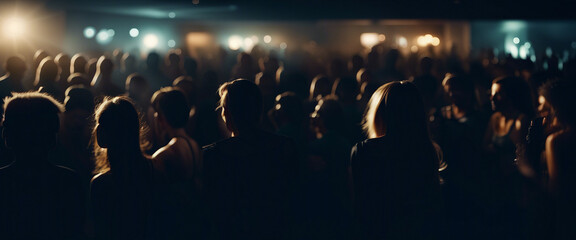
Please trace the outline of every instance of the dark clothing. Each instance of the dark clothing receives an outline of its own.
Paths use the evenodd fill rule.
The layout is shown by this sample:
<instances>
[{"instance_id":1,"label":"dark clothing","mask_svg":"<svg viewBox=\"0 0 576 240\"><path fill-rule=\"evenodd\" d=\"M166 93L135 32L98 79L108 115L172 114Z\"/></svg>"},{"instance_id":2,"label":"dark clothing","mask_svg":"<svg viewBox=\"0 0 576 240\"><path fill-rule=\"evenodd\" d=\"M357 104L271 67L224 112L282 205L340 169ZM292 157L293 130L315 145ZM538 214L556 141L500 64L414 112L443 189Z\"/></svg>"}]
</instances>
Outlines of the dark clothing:
<instances>
[{"instance_id":1,"label":"dark clothing","mask_svg":"<svg viewBox=\"0 0 576 240\"><path fill-rule=\"evenodd\" d=\"M388 137L369 139L359 143L353 148L351 158L355 196L355 209L357 235L356 239L437 239L443 225L442 207L438 175L438 161L433 147L420 143L415 142L411 145L402 144L395 140Z\"/></svg>"},{"instance_id":2,"label":"dark clothing","mask_svg":"<svg viewBox=\"0 0 576 240\"><path fill-rule=\"evenodd\" d=\"M0 169L0 239L81 239L85 213L85 201L84 194L79 177L72 170L47 163L34 163L34 166L27 166L15 162Z\"/></svg>"},{"instance_id":3,"label":"dark clothing","mask_svg":"<svg viewBox=\"0 0 576 240\"><path fill-rule=\"evenodd\" d=\"M98 175L92 180L91 187L91 201L94 220L94 226L96 235L96 239L144 239L151 234L149 219L150 211L152 203L152 194L153 190L152 181L152 169L150 168L148 173L145 168L138 172L138 176L116 176L109 172Z\"/></svg>"},{"instance_id":4,"label":"dark clothing","mask_svg":"<svg viewBox=\"0 0 576 240\"><path fill-rule=\"evenodd\" d=\"M217 239L285 239L289 237L293 224L294 206L294 193L298 178L298 159L293 142L288 138L261 131L257 131L250 134L226 139L205 147L204 152L204 186L206 201Z\"/></svg>"}]
</instances>

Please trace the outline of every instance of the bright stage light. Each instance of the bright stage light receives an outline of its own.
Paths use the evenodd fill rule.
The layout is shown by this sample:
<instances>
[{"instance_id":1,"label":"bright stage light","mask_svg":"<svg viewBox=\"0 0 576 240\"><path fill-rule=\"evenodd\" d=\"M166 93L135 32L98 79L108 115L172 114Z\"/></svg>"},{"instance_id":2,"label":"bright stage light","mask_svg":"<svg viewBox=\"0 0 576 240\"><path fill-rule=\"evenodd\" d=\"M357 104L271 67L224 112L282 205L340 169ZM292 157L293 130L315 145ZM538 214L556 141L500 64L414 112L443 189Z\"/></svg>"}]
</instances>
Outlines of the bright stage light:
<instances>
[{"instance_id":1,"label":"bright stage light","mask_svg":"<svg viewBox=\"0 0 576 240\"><path fill-rule=\"evenodd\" d=\"M84 36L89 39L93 38L96 34L96 29L93 27L89 27L91 26L87 27L86 27L83 32Z\"/></svg>"},{"instance_id":2,"label":"bright stage light","mask_svg":"<svg viewBox=\"0 0 576 240\"><path fill-rule=\"evenodd\" d=\"M379 35L376 33L362 33L360 36L360 41L363 46L367 48L371 48L377 44L378 44L379 40Z\"/></svg>"},{"instance_id":3,"label":"bright stage light","mask_svg":"<svg viewBox=\"0 0 576 240\"><path fill-rule=\"evenodd\" d=\"M174 12L169 12L168 14L169 18L173 19L174 18L176 17L176 13Z\"/></svg>"},{"instance_id":4,"label":"bright stage light","mask_svg":"<svg viewBox=\"0 0 576 240\"><path fill-rule=\"evenodd\" d=\"M106 29L101 29L96 36L96 41L100 44L105 45L112 41L112 36L110 36L109 31Z\"/></svg>"},{"instance_id":5,"label":"bright stage light","mask_svg":"<svg viewBox=\"0 0 576 240\"><path fill-rule=\"evenodd\" d=\"M131 28L129 31L129 35L134 38L138 36L139 34L139 30L136 28Z\"/></svg>"},{"instance_id":6,"label":"bright stage light","mask_svg":"<svg viewBox=\"0 0 576 240\"><path fill-rule=\"evenodd\" d=\"M243 44L243 38L237 35L232 35L234 36L230 36L230 37L228 40L228 45L231 50L237 50L241 48Z\"/></svg>"},{"instance_id":7,"label":"bright stage light","mask_svg":"<svg viewBox=\"0 0 576 240\"><path fill-rule=\"evenodd\" d=\"M115 31L112 29L108 29L110 30L107 30L108 35L111 37L113 37L115 35Z\"/></svg>"},{"instance_id":8,"label":"bright stage light","mask_svg":"<svg viewBox=\"0 0 576 240\"><path fill-rule=\"evenodd\" d=\"M284 50L285 49L287 48L287 44L284 42L283 41L280 45L280 48Z\"/></svg>"},{"instance_id":9,"label":"bright stage light","mask_svg":"<svg viewBox=\"0 0 576 240\"><path fill-rule=\"evenodd\" d=\"M514 37L513 39L513 43L515 44L519 44L520 43L520 39L518 37Z\"/></svg>"},{"instance_id":10,"label":"bright stage light","mask_svg":"<svg viewBox=\"0 0 576 240\"><path fill-rule=\"evenodd\" d=\"M272 37L270 35L266 35L263 37L263 41L266 43L270 43L272 41Z\"/></svg>"},{"instance_id":11,"label":"bright stage light","mask_svg":"<svg viewBox=\"0 0 576 240\"><path fill-rule=\"evenodd\" d=\"M253 47L254 46L254 42L252 38L245 38L244 41L244 48L246 51L250 51Z\"/></svg>"},{"instance_id":12,"label":"bright stage light","mask_svg":"<svg viewBox=\"0 0 576 240\"><path fill-rule=\"evenodd\" d=\"M12 39L16 39L24 35L25 33L26 24L24 20L20 18L16 17L13 17L6 19L3 26L4 30L4 34L8 37Z\"/></svg>"},{"instance_id":13,"label":"bright stage light","mask_svg":"<svg viewBox=\"0 0 576 240\"><path fill-rule=\"evenodd\" d=\"M168 47L173 48L177 45L176 44L175 40L169 40L168 43Z\"/></svg>"},{"instance_id":14,"label":"bright stage light","mask_svg":"<svg viewBox=\"0 0 576 240\"><path fill-rule=\"evenodd\" d=\"M159 40L157 36L153 34L147 34L143 39L143 43L145 47L150 48L155 48L158 44Z\"/></svg>"}]
</instances>

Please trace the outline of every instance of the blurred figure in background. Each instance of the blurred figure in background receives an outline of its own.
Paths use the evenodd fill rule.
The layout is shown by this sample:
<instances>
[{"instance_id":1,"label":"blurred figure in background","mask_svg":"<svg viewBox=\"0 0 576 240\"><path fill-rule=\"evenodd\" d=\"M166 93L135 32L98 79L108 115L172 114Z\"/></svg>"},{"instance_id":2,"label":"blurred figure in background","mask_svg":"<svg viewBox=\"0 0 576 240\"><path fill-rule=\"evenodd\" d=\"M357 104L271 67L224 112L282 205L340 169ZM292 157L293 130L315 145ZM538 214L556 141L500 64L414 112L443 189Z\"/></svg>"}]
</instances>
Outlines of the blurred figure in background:
<instances>
[{"instance_id":1,"label":"blurred figure in background","mask_svg":"<svg viewBox=\"0 0 576 240\"><path fill-rule=\"evenodd\" d=\"M86 58L82 55L78 53L76 55L75 53L71 59L70 72L71 73L88 73L86 72L87 66L86 68L87 62Z\"/></svg>"},{"instance_id":2,"label":"blurred figure in background","mask_svg":"<svg viewBox=\"0 0 576 240\"><path fill-rule=\"evenodd\" d=\"M64 90L60 88L60 86L57 81L59 80L59 70L58 66L52 58L48 57L41 61L38 67L34 84L34 89L43 92L47 93L55 98L60 101L64 101Z\"/></svg>"},{"instance_id":3,"label":"blurred figure in background","mask_svg":"<svg viewBox=\"0 0 576 240\"><path fill-rule=\"evenodd\" d=\"M111 59L104 57L106 56L101 56L98 61L97 67L97 71L91 83L92 88L91 88L95 96L100 99L105 96L118 96L123 93L122 89L114 84L113 75L114 64Z\"/></svg>"},{"instance_id":4,"label":"blurred figure in background","mask_svg":"<svg viewBox=\"0 0 576 240\"><path fill-rule=\"evenodd\" d=\"M70 75L70 71L71 61L70 56L64 53L59 53L54 59L59 68L60 76L58 80L58 84L61 89L67 89L68 85L68 78Z\"/></svg>"}]
</instances>

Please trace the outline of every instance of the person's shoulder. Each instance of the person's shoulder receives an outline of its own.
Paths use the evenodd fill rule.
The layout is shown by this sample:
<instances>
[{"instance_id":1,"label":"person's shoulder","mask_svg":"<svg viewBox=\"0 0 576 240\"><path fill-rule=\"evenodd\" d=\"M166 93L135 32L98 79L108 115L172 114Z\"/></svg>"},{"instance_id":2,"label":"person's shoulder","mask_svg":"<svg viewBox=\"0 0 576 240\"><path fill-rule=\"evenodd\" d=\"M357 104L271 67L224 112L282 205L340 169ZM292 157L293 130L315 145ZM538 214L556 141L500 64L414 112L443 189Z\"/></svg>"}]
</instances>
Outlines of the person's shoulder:
<instances>
[{"instance_id":1,"label":"person's shoulder","mask_svg":"<svg viewBox=\"0 0 576 240\"><path fill-rule=\"evenodd\" d=\"M547 137L546 142L547 145L555 148L566 145L566 143L571 143L572 145L576 145L576 141L574 141L576 138L576 134L572 131L559 131L551 134Z\"/></svg>"},{"instance_id":2,"label":"person's shoulder","mask_svg":"<svg viewBox=\"0 0 576 240\"><path fill-rule=\"evenodd\" d=\"M101 186L102 185L106 185L111 183L112 181L111 177L112 177L110 172L109 171L107 172L99 173L94 176L91 181L91 186L92 188Z\"/></svg>"}]
</instances>

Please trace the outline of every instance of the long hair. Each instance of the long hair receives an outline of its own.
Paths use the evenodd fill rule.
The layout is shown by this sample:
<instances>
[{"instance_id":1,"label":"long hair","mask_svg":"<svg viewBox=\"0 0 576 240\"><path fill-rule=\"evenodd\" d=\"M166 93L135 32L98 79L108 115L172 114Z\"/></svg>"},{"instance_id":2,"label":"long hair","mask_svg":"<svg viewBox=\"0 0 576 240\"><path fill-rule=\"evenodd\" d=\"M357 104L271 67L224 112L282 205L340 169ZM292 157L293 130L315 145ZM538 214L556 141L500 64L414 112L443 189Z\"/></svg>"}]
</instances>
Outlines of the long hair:
<instances>
[{"instance_id":1,"label":"long hair","mask_svg":"<svg viewBox=\"0 0 576 240\"><path fill-rule=\"evenodd\" d=\"M141 124L139 115L132 102L128 97L120 96L121 97L107 98L96 108L95 115L96 126L93 132L93 136L97 137L99 133L106 135L108 140L107 146L100 146L98 141L94 141L94 147L96 162L96 173L103 173L117 168L121 171L131 167L135 164L139 165L148 164L146 159L142 152L142 145L141 137L145 132L145 127ZM126 159L115 159L119 157Z\"/></svg>"},{"instance_id":2,"label":"long hair","mask_svg":"<svg viewBox=\"0 0 576 240\"><path fill-rule=\"evenodd\" d=\"M530 119L535 116L534 98L532 95L532 91L529 86L527 82L522 79L515 77L501 77L494 80L492 84L499 84L506 97L512 106Z\"/></svg>"}]
</instances>

